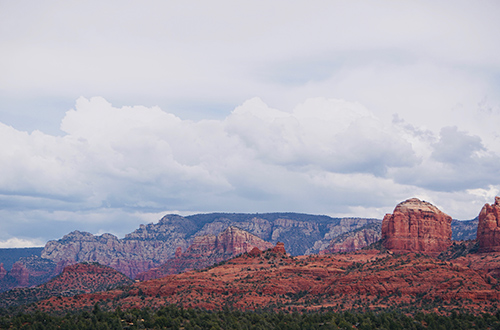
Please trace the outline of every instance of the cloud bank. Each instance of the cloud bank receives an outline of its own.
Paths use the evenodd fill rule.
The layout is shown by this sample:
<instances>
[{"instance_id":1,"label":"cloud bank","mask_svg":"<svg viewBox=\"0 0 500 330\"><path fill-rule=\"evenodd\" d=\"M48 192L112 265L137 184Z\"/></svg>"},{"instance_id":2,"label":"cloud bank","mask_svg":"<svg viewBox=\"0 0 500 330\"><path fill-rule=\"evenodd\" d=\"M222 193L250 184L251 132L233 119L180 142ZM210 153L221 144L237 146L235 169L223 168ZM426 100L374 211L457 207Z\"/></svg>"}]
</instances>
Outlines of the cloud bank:
<instances>
[{"instance_id":1,"label":"cloud bank","mask_svg":"<svg viewBox=\"0 0 500 330\"><path fill-rule=\"evenodd\" d=\"M483 204L500 192L500 161L500 42L500 3L496 1L417 1L401 3L394 1L273 1L229 2L224 0L179 2L150 0L146 2L101 1L71 2L0 1L0 171L0 243L16 245L20 242L40 242L59 237L75 229L124 235L142 222L156 221L165 212L187 213L216 211L241 212L293 211L319 214L381 217L403 199L415 196L430 201L457 219L475 218Z\"/></svg>"},{"instance_id":2,"label":"cloud bank","mask_svg":"<svg viewBox=\"0 0 500 330\"><path fill-rule=\"evenodd\" d=\"M361 104L344 100L320 98L308 99L289 112L272 108L258 98L249 99L221 120L183 120L157 107L134 106L117 108L101 97L80 98L76 101L74 109L68 110L61 123L62 136L53 136L37 131L26 133L2 124L0 134L3 141L10 141L0 151L0 169L4 175L0 180L2 210L5 216L33 212L24 220L29 224L37 216L51 223L72 222L75 216L83 225L98 231L107 228L120 234L119 221L128 217L131 226L134 213L156 214L169 210L205 212L209 211L248 212L291 211L340 215L381 217L399 201L412 196L420 196L448 208L447 212L461 219L473 218L480 210L474 206L488 201L486 191L498 191L500 187L499 155L485 146L480 137L451 126L444 127L436 134L395 119L386 123ZM462 208L453 204L459 201L466 202Z\"/></svg>"}]
</instances>

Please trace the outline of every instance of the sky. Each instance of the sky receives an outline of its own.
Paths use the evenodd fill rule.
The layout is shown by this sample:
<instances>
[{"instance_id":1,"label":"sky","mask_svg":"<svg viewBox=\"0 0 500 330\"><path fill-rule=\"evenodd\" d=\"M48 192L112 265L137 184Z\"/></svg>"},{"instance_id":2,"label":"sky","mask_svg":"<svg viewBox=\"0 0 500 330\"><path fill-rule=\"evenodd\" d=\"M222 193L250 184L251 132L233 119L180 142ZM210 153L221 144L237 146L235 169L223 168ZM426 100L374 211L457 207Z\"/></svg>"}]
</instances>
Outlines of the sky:
<instances>
[{"instance_id":1,"label":"sky","mask_svg":"<svg viewBox=\"0 0 500 330\"><path fill-rule=\"evenodd\" d=\"M432 203L457 220L475 219L485 203L493 203L500 190L500 21L499 1L258 1L0 1L0 247L40 246L75 229L97 234L110 233L122 237L144 223L156 222L168 212L185 215L203 212L296 212L381 219L399 203L413 196Z\"/></svg>"}]
</instances>

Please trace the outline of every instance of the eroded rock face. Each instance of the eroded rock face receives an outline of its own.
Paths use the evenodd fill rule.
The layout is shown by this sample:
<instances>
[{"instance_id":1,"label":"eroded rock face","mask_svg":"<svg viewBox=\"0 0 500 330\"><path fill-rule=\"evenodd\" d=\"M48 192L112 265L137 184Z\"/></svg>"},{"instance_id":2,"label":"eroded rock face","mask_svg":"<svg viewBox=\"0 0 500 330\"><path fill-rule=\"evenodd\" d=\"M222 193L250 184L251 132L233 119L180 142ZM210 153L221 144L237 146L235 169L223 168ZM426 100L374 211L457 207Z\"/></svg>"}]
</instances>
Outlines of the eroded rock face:
<instances>
[{"instance_id":1,"label":"eroded rock face","mask_svg":"<svg viewBox=\"0 0 500 330\"><path fill-rule=\"evenodd\" d=\"M7 274L7 272L4 267L3 263L0 263L0 280L2 280Z\"/></svg>"},{"instance_id":2,"label":"eroded rock face","mask_svg":"<svg viewBox=\"0 0 500 330\"><path fill-rule=\"evenodd\" d=\"M179 273L189 270L196 269L201 269L219 262L224 261L246 252L258 253L262 250L273 248L273 244L265 241L256 236L238 228L230 226L224 231L218 235L207 235L195 237L193 244L183 253L178 249L175 257L169 260L161 266L140 274L135 278L142 281Z\"/></svg>"},{"instance_id":3,"label":"eroded rock face","mask_svg":"<svg viewBox=\"0 0 500 330\"><path fill-rule=\"evenodd\" d=\"M384 218L382 224L382 237L384 247L395 252L418 252L427 254L433 256L437 256L451 245L451 235L452 237L451 224L452 218L430 203L415 198L411 198L397 205L392 214L387 214Z\"/></svg>"},{"instance_id":4,"label":"eroded rock face","mask_svg":"<svg viewBox=\"0 0 500 330\"><path fill-rule=\"evenodd\" d=\"M479 252L500 252L500 197L496 196L495 199L495 203L491 205L489 204L485 204L480 212L479 216L479 220L477 234L477 240L479 244Z\"/></svg>"},{"instance_id":5,"label":"eroded rock face","mask_svg":"<svg viewBox=\"0 0 500 330\"><path fill-rule=\"evenodd\" d=\"M123 239L118 239L115 235L107 234L95 236L87 232L75 231L56 241L49 241L42 252L42 256L57 263L61 263L65 266L81 262L95 262L112 267L133 279L137 274L158 266L165 262L175 254L176 247L186 248L188 244L188 233L197 228L192 222L179 216L169 215L161 219L158 224L141 225L140 228L129 234Z\"/></svg>"},{"instance_id":6,"label":"eroded rock face","mask_svg":"<svg viewBox=\"0 0 500 330\"><path fill-rule=\"evenodd\" d=\"M3 272L0 268L0 274L4 272L3 276L0 275L0 292L9 290L16 287L34 286L45 282L56 275L56 264L50 260L41 258L39 256L33 255L34 256L20 258L16 263L14 263L11 270L4 273L5 269L2 266Z\"/></svg>"},{"instance_id":7,"label":"eroded rock face","mask_svg":"<svg viewBox=\"0 0 500 330\"><path fill-rule=\"evenodd\" d=\"M29 279L30 275L29 272L25 266L25 265L20 262L16 262L13 266L13 267L9 274L10 275L14 278L15 278L19 286L23 286L24 287L28 285L29 283Z\"/></svg>"},{"instance_id":8,"label":"eroded rock face","mask_svg":"<svg viewBox=\"0 0 500 330\"><path fill-rule=\"evenodd\" d=\"M278 242L275 247L272 248L271 252L281 255L286 255L286 252L285 247L283 242Z\"/></svg>"},{"instance_id":9,"label":"eroded rock face","mask_svg":"<svg viewBox=\"0 0 500 330\"><path fill-rule=\"evenodd\" d=\"M43 258L50 259L58 265L57 269L58 273L66 266L81 262L95 262L112 267L134 279L139 273L158 267L176 255L176 249L180 247L182 252L195 242L196 237L209 235L216 236L231 226L235 226L271 243L284 242L287 247L287 252L293 255L297 255L317 253L328 245L331 240L339 235L381 220L358 218L332 218L325 216L289 213L247 214L215 214L200 214L184 217L176 215L168 215L162 218L158 223L143 225L133 232L120 239L110 234L104 234L99 236L84 232L75 231L58 240L48 242L41 254Z\"/></svg>"},{"instance_id":10,"label":"eroded rock face","mask_svg":"<svg viewBox=\"0 0 500 330\"><path fill-rule=\"evenodd\" d=\"M324 254L344 252L351 252L360 249L378 241L381 239L381 223L374 223L354 231L346 233L337 237L333 239L325 250L320 251L320 254Z\"/></svg>"}]
</instances>

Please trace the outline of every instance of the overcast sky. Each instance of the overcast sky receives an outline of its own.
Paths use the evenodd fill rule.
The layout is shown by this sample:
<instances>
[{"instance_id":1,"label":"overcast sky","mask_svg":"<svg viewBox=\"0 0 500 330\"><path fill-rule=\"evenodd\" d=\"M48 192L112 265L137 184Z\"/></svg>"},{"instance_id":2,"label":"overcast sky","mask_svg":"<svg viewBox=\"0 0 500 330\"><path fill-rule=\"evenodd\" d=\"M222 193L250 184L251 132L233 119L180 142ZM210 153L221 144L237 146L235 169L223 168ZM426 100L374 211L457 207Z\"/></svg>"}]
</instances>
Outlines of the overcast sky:
<instances>
[{"instance_id":1,"label":"overcast sky","mask_svg":"<svg viewBox=\"0 0 500 330\"><path fill-rule=\"evenodd\" d=\"M121 237L143 223L156 222L166 213L287 211L331 215L381 218L403 200L414 197L429 201L456 219L471 219L500 192L500 1L96 1L0 1L0 247L40 246L75 229L101 234L107 231Z\"/></svg>"}]
</instances>

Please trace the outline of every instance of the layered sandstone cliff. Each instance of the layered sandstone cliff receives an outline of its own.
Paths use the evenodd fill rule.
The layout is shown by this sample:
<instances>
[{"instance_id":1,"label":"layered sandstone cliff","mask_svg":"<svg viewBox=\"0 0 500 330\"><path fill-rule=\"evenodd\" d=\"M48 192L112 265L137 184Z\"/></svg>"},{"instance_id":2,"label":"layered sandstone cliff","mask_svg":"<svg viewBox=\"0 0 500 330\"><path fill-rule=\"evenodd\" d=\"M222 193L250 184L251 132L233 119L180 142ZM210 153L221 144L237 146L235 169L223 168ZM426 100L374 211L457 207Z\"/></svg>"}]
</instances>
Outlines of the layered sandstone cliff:
<instances>
[{"instance_id":1,"label":"layered sandstone cliff","mask_svg":"<svg viewBox=\"0 0 500 330\"><path fill-rule=\"evenodd\" d=\"M168 215L162 218L158 223L143 225L133 232L120 239L113 235L107 234L96 236L86 232L75 231L56 241L49 241L46 245L41 254L43 258L49 259L57 263L59 273L65 266L81 262L95 262L112 267L132 278L145 271L158 267L174 256L177 248L185 250L195 241L196 237L209 235L216 236L231 226L235 226L273 243L280 241L285 243L289 252L293 255L316 253L325 248L334 237L371 223L380 222L375 219L349 218L336 219L325 216L289 213L243 214L200 214L184 217L176 215Z\"/></svg>"},{"instance_id":2,"label":"layered sandstone cliff","mask_svg":"<svg viewBox=\"0 0 500 330\"><path fill-rule=\"evenodd\" d=\"M191 221L179 216L171 215L163 217L157 224L141 225L138 229L121 239L111 234L96 236L86 232L75 231L56 241L49 241L42 252L42 257L52 260L65 266L81 262L94 262L112 267L133 279L139 273L160 265L165 262L174 255L176 246L187 248L190 239L189 234L196 229L196 225Z\"/></svg>"},{"instance_id":3,"label":"layered sandstone cliff","mask_svg":"<svg viewBox=\"0 0 500 330\"><path fill-rule=\"evenodd\" d=\"M450 216L442 212L436 207L428 202L422 201L416 198L411 198L397 205L392 214L387 214L384 218L382 224L382 238L384 247L395 252L421 252L433 256L437 256L451 245L451 238L452 234L451 225L452 220Z\"/></svg>"},{"instance_id":4,"label":"layered sandstone cliff","mask_svg":"<svg viewBox=\"0 0 500 330\"><path fill-rule=\"evenodd\" d=\"M479 220L477 234L477 240L479 244L479 252L500 252L500 197L495 197L495 203L491 205L486 203L480 212L479 216Z\"/></svg>"},{"instance_id":5,"label":"layered sandstone cliff","mask_svg":"<svg viewBox=\"0 0 500 330\"><path fill-rule=\"evenodd\" d=\"M320 251L320 254L336 253L343 252L351 252L365 247L380 240L381 238L381 223L374 223L369 225L368 225L361 228L341 235L332 240L328 246L324 250Z\"/></svg>"},{"instance_id":6,"label":"layered sandstone cliff","mask_svg":"<svg viewBox=\"0 0 500 330\"><path fill-rule=\"evenodd\" d=\"M205 235L196 237L192 245L183 253L178 248L175 257L169 260L161 266L140 274L136 278L142 281L162 277L167 275L180 273L188 270L197 269L201 269L229 259L241 254L249 252L256 248L262 250L273 248L273 244L265 241L256 236L249 233L236 227L231 226L218 235Z\"/></svg>"}]
</instances>

